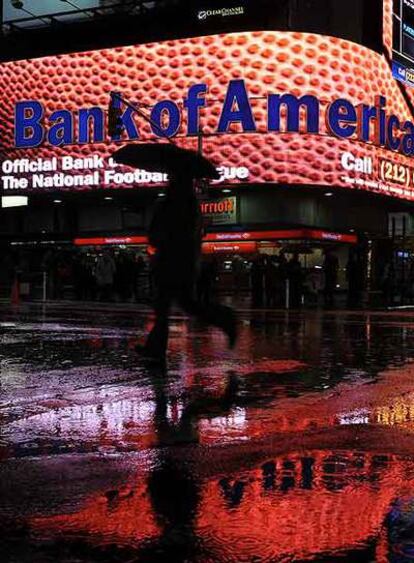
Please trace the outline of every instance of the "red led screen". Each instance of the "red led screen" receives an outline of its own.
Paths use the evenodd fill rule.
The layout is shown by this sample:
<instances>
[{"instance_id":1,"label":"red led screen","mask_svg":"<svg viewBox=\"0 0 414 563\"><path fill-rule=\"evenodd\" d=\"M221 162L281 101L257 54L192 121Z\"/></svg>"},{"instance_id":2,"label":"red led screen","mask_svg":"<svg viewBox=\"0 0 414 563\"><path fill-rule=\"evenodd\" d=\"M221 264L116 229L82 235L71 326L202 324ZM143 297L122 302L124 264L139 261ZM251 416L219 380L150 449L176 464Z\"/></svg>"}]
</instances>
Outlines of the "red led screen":
<instances>
[{"instance_id":1,"label":"red led screen","mask_svg":"<svg viewBox=\"0 0 414 563\"><path fill-rule=\"evenodd\" d=\"M410 128L404 125L414 119L385 57L364 47L341 39L305 33L268 31L235 33L185 39L6 63L0 66L2 89L0 108L0 155L2 159L2 186L5 193L74 189L127 188L161 184L166 177L119 167L113 169L106 159L119 144L112 142L107 133L106 114L110 91L117 91L149 112L160 102L172 102L179 113L175 143L197 149L197 136L192 135L187 103L191 86L205 85L206 89L198 98L204 102L198 109L198 124L203 132L203 151L220 168L223 184L243 185L261 183L342 187L375 192L406 199L414 199L414 170L411 153L414 149L414 137ZM30 126L23 131L15 118L16 105L32 100L42 105L43 117L39 120L44 138L39 146L16 148L16 128L20 129L20 139L31 136ZM237 124L240 97L231 104L229 86L237 81L242 84L250 105L252 122L244 118ZM80 141L79 109L105 112L103 142L88 142L101 137L95 122L91 117ZM160 140L145 120L135 115L133 122L140 141ZM286 94L293 96L289 101L292 105L269 106L269 96L282 96ZM71 143L52 146L50 139L68 136L68 125L73 129ZM339 99L355 109L354 121L345 107L331 108ZM295 109L295 102L305 96L312 97L312 104ZM223 133L223 110L227 100L233 120L227 119ZM346 124L351 124L351 136L344 137ZM31 110L23 107L23 116L31 118ZM309 111L317 104L318 112L309 118ZM384 119L381 142L380 109ZM161 122L165 124L170 116L164 112ZM295 115L299 115L299 123L295 127ZM46 160L50 169L44 170Z\"/></svg>"}]
</instances>

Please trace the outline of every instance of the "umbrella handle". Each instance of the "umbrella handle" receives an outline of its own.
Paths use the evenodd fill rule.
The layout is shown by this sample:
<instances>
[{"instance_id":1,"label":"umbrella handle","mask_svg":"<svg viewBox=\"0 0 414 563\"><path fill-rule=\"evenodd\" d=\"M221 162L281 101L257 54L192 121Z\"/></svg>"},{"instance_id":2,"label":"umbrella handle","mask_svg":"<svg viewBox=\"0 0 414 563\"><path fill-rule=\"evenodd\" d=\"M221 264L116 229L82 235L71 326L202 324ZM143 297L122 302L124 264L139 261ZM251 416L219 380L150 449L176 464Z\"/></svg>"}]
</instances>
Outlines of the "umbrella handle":
<instances>
[{"instance_id":1,"label":"umbrella handle","mask_svg":"<svg viewBox=\"0 0 414 563\"><path fill-rule=\"evenodd\" d=\"M175 145L174 141L169 137L163 134L163 133L159 126L148 116L140 109L135 105L130 102L120 94L112 90L110 93L112 99L117 98L123 103L129 107L149 123L162 134L163 138L166 138L170 144Z\"/></svg>"}]
</instances>

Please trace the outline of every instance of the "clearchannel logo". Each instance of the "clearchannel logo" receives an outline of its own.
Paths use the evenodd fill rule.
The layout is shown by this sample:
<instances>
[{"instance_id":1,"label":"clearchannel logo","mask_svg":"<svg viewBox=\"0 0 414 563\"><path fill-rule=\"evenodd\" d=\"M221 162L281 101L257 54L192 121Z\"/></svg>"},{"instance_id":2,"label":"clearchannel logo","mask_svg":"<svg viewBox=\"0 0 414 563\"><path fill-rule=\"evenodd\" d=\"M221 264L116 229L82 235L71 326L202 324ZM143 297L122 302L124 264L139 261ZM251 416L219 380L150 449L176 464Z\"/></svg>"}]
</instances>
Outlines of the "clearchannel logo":
<instances>
[{"instance_id":1,"label":"clearchannel logo","mask_svg":"<svg viewBox=\"0 0 414 563\"><path fill-rule=\"evenodd\" d=\"M227 17L231 16L244 15L245 11L243 6L236 6L238 7L227 8L223 7L223 8L204 10L199 10L197 14L198 20L202 21L215 16Z\"/></svg>"}]
</instances>

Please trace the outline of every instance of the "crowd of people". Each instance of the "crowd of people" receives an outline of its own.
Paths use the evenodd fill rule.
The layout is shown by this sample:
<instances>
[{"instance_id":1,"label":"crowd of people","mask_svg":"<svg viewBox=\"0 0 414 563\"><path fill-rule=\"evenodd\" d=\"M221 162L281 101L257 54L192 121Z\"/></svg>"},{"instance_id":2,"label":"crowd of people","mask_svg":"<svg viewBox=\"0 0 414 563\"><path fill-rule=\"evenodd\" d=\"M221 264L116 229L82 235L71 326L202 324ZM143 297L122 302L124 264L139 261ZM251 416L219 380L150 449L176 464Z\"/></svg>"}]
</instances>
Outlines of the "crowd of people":
<instances>
[{"instance_id":1,"label":"crowd of people","mask_svg":"<svg viewBox=\"0 0 414 563\"><path fill-rule=\"evenodd\" d=\"M321 285L321 277L315 269L305 269L300 261L298 253L293 253L289 259L282 253L277 256L258 256L253 262L251 268L251 280L252 302L253 306L260 307L264 305L269 308L276 307L284 307L297 308L303 305L305 301L309 304L317 303L319 293L323 286L324 301L326 306L334 306L334 296L338 280L339 261L334 254L326 252L324 262L324 283Z\"/></svg>"},{"instance_id":2,"label":"crowd of people","mask_svg":"<svg viewBox=\"0 0 414 563\"><path fill-rule=\"evenodd\" d=\"M368 287L366 254L350 248L347 262L340 265L335 250L327 248L317 266L307 267L303 255L293 252L274 255L259 254L255 256L224 258L213 256L203 256L196 285L196 297L201 304L209 305L221 291L232 295L235 299L248 297L253 307L282 308L297 308L301 306L314 306L358 308L366 304ZM30 251L21 251L13 255L3 254L0 283L3 296L10 296L10 289L17 272L21 281L40 286L42 282L42 271L47 273L47 299L74 299L82 301L149 302L153 295L153 283L150 257L141 248L97 248L93 249L50 249L34 257ZM386 261L378 271L378 280L374 288L379 293L378 304L390 306L400 303L404 294L404 303L410 303L414 297L414 261L406 264L404 275L405 285L401 284L401 266L392 261ZM226 270L224 263L232 265ZM38 290L37 297L42 293ZM340 272L343 267L346 271Z\"/></svg>"},{"instance_id":3,"label":"crowd of people","mask_svg":"<svg viewBox=\"0 0 414 563\"><path fill-rule=\"evenodd\" d=\"M49 292L52 298L59 299L68 298L68 291L78 300L119 301L125 302L132 301L138 301L146 290L144 280L147 267L144 257L140 254L126 251L115 253L108 250L96 253L63 253L45 258L43 266L48 273Z\"/></svg>"},{"instance_id":4,"label":"crowd of people","mask_svg":"<svg viewBox=\"0 0 414 563\"><path fill-rule=\"evenodd\" d=\"M328 248L324 250L323 265L318 268L305 268L299 258L299 253L295 252L288 259L283 252L276 256L258 255L253 261L250 268L250 282L252 301L252 305L256 307L266 306L270 308L281 307L298 308L304 304L316 306L319 302L319 295L322 295L324 307L331 308L336 305L336 296L339 285L339 271L340 267L338 258L333 250ZM346 276L348 288L347 297L347 305L353 308L361 306L366 285L366 265L358 252L350 252L348 263L346 269Z\"/></svg>"}]
</instances>

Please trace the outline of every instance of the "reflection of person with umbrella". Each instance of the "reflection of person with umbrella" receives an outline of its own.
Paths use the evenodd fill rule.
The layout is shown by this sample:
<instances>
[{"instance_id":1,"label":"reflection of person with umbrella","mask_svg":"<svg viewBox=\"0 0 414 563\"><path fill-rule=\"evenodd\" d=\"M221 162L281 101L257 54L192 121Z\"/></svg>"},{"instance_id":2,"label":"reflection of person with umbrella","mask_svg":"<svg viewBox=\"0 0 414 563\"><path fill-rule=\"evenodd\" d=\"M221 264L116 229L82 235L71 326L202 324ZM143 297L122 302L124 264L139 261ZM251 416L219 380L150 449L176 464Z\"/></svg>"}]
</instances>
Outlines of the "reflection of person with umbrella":
<instances>
[{"instance_id":1,"label":"reflection of person with umbrella","mask_svg":"<svg viewBox=\"0 0 414 563\"><path fill-rule=\"evenodd\" d=\"M202 229L202 218L193 183L194 178L217 177L217 172L213 165L198 153L180 148L172 144L162 143L158 144L140 144L128 145L117 151L114 155L115 162L141 168L169 173L170 178L166 196L156 210L150 227L149 243L155 249L154 262L154 279L156 287L155 309L156 317L154 326L148 337L145 345L140 351L147 357L164 361L168 342L169 322L168 317L171 306L174 300L188 313L195 316L206 323L221 328L227 334L230 346L234 345L236 338L236 322L234 312L230 308L220 305L203 305L194 299L194 291L201 251Z\"/></svg>"}]
</instances>

